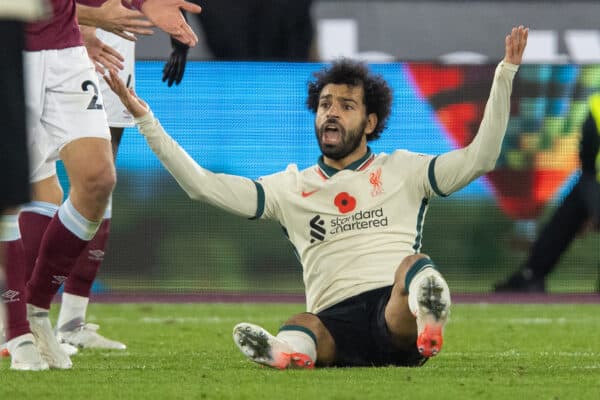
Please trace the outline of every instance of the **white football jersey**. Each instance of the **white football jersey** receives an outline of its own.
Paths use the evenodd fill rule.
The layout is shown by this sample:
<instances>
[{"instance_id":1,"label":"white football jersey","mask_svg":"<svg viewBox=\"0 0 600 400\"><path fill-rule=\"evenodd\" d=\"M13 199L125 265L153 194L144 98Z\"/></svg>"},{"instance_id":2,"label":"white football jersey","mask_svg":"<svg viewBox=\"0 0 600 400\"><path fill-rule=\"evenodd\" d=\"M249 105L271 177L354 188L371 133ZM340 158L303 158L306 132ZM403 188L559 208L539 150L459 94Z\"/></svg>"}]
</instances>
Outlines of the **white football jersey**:
<instances>
[{"instance_id":1,"label":"white football jersey","mask_svg":"<svg viewBox=\"0 0 600 400\"><path fill-rule=\"evenodd\" d=\"M375 155L369 151L364 157L343 170L338 171L327 166L320 160L318 164L300 172L293 164L283 172L261 178L258 183L264 191L264 211L260 217L274 219L280 222L296 251L303 269L308 311L317 312L351 296L370 290L393 284L395 272L400 262L405 256L419 252L421 247L422 229L429 199L434 193L428 175L428 170L432 157L400 150L388 155L383 153Z\"/></svg>"}]
</instances>

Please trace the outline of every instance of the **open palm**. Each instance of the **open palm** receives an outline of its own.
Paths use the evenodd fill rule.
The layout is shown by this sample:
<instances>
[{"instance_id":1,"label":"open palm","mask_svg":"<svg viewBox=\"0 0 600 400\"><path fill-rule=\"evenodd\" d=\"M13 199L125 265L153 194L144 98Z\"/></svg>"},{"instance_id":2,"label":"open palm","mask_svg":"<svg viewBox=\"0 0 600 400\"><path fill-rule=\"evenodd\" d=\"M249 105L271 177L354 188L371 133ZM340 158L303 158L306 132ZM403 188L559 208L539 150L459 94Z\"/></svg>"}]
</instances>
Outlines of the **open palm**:
<instances>
[{"instance_id":1,"label":"open palm","mask_svg":"<svg viewBox=\"0 0 600 400\"><path fill-rule=\"evenodd\" d=\"M505 54L504 61L512 64L519 65L521 64L524 51L526 47L529 29L522 26L512 28L511 33L506 36L505 41Z\"/></svg>"},{"instance_id":2,"label":"open palm","mask_svg":"<svg viewBox=\"0 0 600 400\"><path fill-rule=\"evenodd\" d=\"M193 13L201 13L202 7L184 0L146 0L141 7L142 13L153 23L158 27L166 32L179 41L191 47L195 46L198 42L198 38L184 18L182 14L182 10Z\"/></svg>"}]
</instances>

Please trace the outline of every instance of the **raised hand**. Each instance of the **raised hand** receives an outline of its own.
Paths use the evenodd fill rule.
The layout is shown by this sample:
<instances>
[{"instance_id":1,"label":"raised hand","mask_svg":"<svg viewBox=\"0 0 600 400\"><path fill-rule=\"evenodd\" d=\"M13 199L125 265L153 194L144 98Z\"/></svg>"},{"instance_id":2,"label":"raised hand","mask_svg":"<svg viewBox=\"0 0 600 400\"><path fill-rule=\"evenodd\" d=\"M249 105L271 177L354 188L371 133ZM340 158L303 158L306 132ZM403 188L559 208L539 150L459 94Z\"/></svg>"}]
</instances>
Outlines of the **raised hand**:
<instances>
[{"instance_id":1,"label":"raised hand","mask_svg":"<svg viewBox=\"0 0 600 400\"><path fill-rule=\"evenodd\" d=\"M158 27L166 32L179 41L191 47L195 46L198 42L198 38L184 18L181 11L185 11L193 13L201 13L202 7L184 0L145 0L141 6L141 11Z\"/></svg>"},{"instance_id":2,"label":"raised hand","mask_svg":"<svg viewBox=\"0 0 600 400\"><path fill-rule=\"evenodd\" d=\"M512 64L519 65L521 64L523 55L527 42L529 28L525 28L522 24L518 27L513 27L511 33L505 37L505 54L504 61Z\"/></svg>"},{"instance_id":3,"label":"raised hand","mask_svg":"<svg viewBox=\"0 0 600 400\"><path fill-rule=\"evenodd\" d=\"M124 67L122 63L124 60L123 56L116 50L102 42L96 35L96 27L82 26L80 28L85 46L89 57L94 64L96 71L101 74L105 74L105 69L123 69Z\"/></svg>"},{"instance_id":4,"label":"raised hand","mask_svg":"<svg viewBox=\"0 0 600 400\"><path fill-rule=\"evenodd\" d=\"M137 96L132 88L128 88L119 76L115 69L110 69L108 75L104 75L104 79L113 92L117 94L123 104L127 109L135 118L139 118L147 114L150 110L149 106L141 99Z\"/></svg>"},{"instance_id":5,"label":"raised hand","mask_svg":"<svg viewBox=\"0 0 600 400\"><path fill-rule=\"evenodd\" d=\"M173 38L171 38L172 52L168 60L163 69L163 74L162 81L167 83L170 88L173 84L179 85L184 75L189 47Z\"/></svg>"}]
</instances>

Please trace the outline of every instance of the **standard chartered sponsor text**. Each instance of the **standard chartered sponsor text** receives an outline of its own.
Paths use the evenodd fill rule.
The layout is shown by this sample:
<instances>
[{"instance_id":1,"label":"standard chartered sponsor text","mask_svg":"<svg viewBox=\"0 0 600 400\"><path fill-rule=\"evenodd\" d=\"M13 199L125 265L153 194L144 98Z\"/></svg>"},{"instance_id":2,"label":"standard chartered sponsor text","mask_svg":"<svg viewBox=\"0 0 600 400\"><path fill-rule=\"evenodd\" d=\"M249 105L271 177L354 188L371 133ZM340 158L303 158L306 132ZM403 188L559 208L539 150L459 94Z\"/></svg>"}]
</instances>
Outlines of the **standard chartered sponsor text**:
<instances>
[{"instance_id":1,"label":"standard chartered sponsor text","mask_svg":"<svg viewBox=\"0 0 600 400\"><path fill-rule=\"evenodd\" d=\"M333 235L353 230L358 230L382 227L388 226L388 217L384 215L383 208L373 209L374 210L359 211L347 216L337 217L330 221L330 231L329 233Z\"/></svg>"}]
</instances>

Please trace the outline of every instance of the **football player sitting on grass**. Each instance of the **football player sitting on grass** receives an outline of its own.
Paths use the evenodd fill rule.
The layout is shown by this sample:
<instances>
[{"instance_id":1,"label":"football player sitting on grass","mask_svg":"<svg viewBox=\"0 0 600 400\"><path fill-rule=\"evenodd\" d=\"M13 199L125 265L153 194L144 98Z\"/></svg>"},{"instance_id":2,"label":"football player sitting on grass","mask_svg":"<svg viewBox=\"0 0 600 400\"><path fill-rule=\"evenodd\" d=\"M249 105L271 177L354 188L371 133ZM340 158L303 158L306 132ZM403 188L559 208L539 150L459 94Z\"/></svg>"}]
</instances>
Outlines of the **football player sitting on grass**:
<instances>
[{"instance_id":1,"label":"football player sitting on grass","mask_svg":"<svg viewBox=\"0 0 600 400\"><path fill-rule=\"evenodd\" d=\"M494 168L508 123L512 83L527 42L528 28L514 27L505 40L505 55L496 70L486 110L477 135L468 146L435 157L402 150L374 155L367 143L380 137L386 126L391 109L392 95L387 82L360 63L343 59L318 72L308 86L308 108L315 113L315 133L322 155L315 165L301 171L293 163L284 171L254 181L243 177L213 173L199 166L165 131L148 106L111 71L106 80L135 118L137 126L158 158L192 199L206 202L243 217L273 219L283 226L300 259L306 290L306 312L291 316L274 336L261 327L250 323L240 323L233 330L234 342L250 360L275 368L311 368L315 366L374 366L385 365L418 366L440 352L451 303L448 285L430 257L421 252L423 220L430 200L437 196L447 196Z\"/></svg>"}]
</instances>

